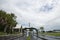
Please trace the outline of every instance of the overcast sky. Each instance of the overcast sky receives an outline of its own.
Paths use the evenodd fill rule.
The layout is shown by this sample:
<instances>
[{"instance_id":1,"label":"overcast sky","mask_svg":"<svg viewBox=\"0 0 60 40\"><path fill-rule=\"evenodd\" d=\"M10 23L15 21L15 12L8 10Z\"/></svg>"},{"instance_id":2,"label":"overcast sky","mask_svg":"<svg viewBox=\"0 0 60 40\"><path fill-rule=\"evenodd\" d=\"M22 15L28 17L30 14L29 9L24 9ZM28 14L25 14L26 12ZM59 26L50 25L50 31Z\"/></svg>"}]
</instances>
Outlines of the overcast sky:
<instances>
[{"instance_id":1,"label":"overcast sky","mask_svg":"<svg viewBox=\"0 0 60 40\"><path fill-rule=\"evenodd\" d=\"M29 24L28 25L29 21L31 23L31 27L34 26L32 27L38 28L42 26L44 26L45 30L51 30L56 29L60 29L60 0L0 0L0 9L1 9L7 12L11 13L11 12L15 14L17 17L17 19L16 19L18 23L18 25L28 26Z\"/></svg>"}]
</instances>

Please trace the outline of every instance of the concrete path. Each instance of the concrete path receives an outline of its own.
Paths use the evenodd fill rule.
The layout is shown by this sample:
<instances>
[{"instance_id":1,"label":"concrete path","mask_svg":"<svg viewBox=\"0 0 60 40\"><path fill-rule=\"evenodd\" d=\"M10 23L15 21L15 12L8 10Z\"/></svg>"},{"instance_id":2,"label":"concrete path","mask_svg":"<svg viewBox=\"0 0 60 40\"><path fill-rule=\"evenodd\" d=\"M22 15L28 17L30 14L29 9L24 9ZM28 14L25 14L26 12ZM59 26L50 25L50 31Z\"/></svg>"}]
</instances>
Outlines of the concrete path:
<instances>
[{"instance_id":1,"label":"concrete path","mask_svg":"<svg viewBox=\"0 0 60 40\"><path fill-rule=\"evenodd\" d=\"M43 35L39 35L39 37L44 38L48 40L60 40L60 39L52 36Z\"/></svg>"},{"instance_id":2,"label":"concrete path","mask_svg":"<svg viewBox=\"0 0 60 40\"><path fill-rule=\"evenodd\" d=\"M22 34L19 34L15 35L8 35L0 36L0 40L26 40L25 36L20 35Z\"/></svg>"},{"instance_id":3,"label":"concrete path","mask_svg":"<svg viewBox=\"0 0 60 40\"><path fill-rule=\"evenodd\" d=\"M8 36L0 37L0 40L26 40L27 36L26 35L22 36L18 35L20 36L13 36L15 37L11 36ZM33 35L29 37L31 38L29 39L34 40L60 40L60 39L53 38L48 36L40 35L38 36L40 37L37 37Z\"/></svg>"}]
</instances>

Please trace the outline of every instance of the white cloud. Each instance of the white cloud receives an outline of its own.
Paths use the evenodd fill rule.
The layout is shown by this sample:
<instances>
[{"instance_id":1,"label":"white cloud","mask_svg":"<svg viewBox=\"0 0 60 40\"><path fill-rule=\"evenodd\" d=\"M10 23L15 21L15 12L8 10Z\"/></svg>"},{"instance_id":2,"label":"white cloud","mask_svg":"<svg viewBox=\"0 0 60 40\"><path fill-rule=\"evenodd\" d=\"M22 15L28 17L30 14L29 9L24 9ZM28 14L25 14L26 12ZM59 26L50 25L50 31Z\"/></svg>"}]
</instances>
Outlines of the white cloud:
<instances>
[{"instance_id":1,"label":"white cloud","mask_svg":"<svg viewBox=\"0 0 60 40\"><path fill-rule=\"evenodd\" d=\"M54 20L55 20L55 18L60 17L60 0L0 0L0 9L2 9L8 12L12 12L15 13L16 16L17 16L17 22L26 26L28 25L28 22L30 22L33 25L34 24L34 26L40 26L43 25L46 27L48 25L49 27L48 28L50 28L50 26L52 26L52 25L57 25L55 24L58 20L55 22ZM48 10L50 7L52 7L52 10L49 10L50 12L48 12ZM47 10L47 12L43 11L43 10ZM42 10L42 7L44 7L44 9ZM53 20L54 22L52 22L51 20ZM59 21L58 23L60 23L60 20ZM44 6L46 6L46 8ZM47 7L49 7L47 8ZM58 18L58 19L60 19ZM49 21L51 21L49 22ZM48 4L48 5L47 4ZM46 5L47 5L47 6ZM42 11L41 10L42 10ZM53 19L54 19L54 20ZM46 25L47 24L47 25ZM36 28L37 28L37 27Z\"/></svg>"}]
</instances>

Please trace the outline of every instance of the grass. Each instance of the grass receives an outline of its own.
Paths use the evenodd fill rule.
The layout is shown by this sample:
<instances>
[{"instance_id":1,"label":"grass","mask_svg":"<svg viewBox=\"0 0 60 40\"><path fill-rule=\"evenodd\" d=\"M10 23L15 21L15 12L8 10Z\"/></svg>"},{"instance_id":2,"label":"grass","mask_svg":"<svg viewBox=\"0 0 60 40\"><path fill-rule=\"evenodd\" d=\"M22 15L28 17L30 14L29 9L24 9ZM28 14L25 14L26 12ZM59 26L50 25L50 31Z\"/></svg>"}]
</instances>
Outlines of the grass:
<instances>
[{"instance_id":1,"label":"grass","mask_svg":"<svg viewBox=\"0 0 60 40\"><path fill-rule=\"evenodd\" d=\"M30 40L30 36L29 37L28 35L27 40Z\"/></svg>"},{"instance_id":2,"label":"grass","mask_svg":"<svg viewBox=\"0 0 60 40\"><path fill-rule=\"evenodd\" d=\"M46 33L47 35L54 36L60 36L60 32L58 33Z\"/></svg>"},{"instance_id":3,"label":"grass","mask_svg":"<svg viewBox=\"0 0 60 40\"><path fill-rule=\"evenodd\" d=\"M1 32L0 31L0 35L7 35L7 33Z\"/></svg>"},{"instance_id":4,"label":"grass","mask_svg":"<svg viewBox=\"0 0 60 40\"><path fill-rule=\"evenodd\" d=\"M55 36L60 36L60 32L54 32L50 33L43 33L44 35Z\"/></svg>"},{"instance_id":5,"label":"grass","mask_svg":"<svg viewBox=\"0 0 60 40\"><path fill-rule=\"evenodd\" d=\"M8 34L4 32L0 32L0 36L10 35L14 36L21 33L18 32L13 32L11 35L10 33Z\"/></svg>"}]
</instances>

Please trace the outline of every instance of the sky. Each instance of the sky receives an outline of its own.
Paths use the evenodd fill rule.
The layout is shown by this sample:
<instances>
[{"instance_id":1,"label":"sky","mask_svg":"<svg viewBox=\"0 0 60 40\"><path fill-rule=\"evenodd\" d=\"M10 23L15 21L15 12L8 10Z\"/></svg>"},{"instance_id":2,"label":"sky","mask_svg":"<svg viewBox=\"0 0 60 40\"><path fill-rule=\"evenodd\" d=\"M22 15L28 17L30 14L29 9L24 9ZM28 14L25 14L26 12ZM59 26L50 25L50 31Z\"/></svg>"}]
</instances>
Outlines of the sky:
<instances>
[{"instance_id":1,"label":"sky","mask_svg":"<svg viewBox=\"0 0 60 40\"><path fill-rule=\"evenodd\" d=\"M30 22L30 26L33 27L38 28L38 29L42 26L43 26L45 30L49 30L60 29L60 0L0 0L0 10L3 10L9 13L14 13L17 17L16 21L18 22L18 28L19 26L20 28L19 24L20 25L27 27L28 27L28 26Z\"/></svg>"}]
</instances>

